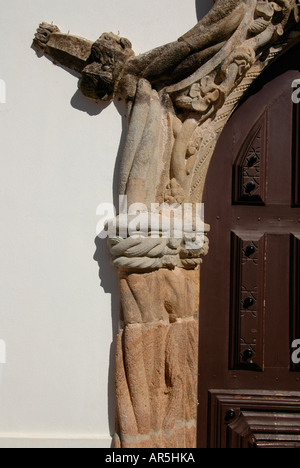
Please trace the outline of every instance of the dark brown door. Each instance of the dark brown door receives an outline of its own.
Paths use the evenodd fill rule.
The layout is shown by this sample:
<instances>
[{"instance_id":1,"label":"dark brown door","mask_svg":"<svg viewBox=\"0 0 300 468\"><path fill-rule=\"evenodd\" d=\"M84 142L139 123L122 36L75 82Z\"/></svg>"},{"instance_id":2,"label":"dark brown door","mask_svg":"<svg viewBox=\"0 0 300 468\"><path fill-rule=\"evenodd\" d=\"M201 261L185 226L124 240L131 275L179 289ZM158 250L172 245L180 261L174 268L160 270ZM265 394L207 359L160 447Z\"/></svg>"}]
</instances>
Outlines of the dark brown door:
<instances>
[{"instance_id":1,"label":"dark brown door","mask_svg":"<svg viewBox=\"0 0 300 468\"><path fill-rule=\"evenodd\" d=\"M204 197L206 222L211 225L210 250L201 269L199 397L199 447L218 448L300 447L300 367L295 359L294 341L300 338L300 216L299 177L300 105L292 104L293 81L300 78L300 50L298 46L277 60L257 81L232 117L220 138L209 170Z\"/></svg>"}]
</instances>

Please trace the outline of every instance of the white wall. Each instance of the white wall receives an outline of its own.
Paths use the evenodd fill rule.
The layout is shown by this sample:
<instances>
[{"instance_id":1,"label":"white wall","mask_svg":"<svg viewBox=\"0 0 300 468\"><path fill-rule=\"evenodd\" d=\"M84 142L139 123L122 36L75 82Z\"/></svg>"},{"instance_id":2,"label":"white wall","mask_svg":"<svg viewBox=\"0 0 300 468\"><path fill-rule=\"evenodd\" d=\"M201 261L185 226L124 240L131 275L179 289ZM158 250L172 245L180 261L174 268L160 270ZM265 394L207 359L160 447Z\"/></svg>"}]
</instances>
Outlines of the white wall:
<instances>
[{"instance_id":1,"label":"white wall","mask_svg":"<svg viewBox=\"0 0 300 468\"><path fill-rule=\"evenodd\" d=\"M121 136L122 118L114 104L104 109L84 98L77 89L78 79L44 58L39 58L30 46L36 28L41 21L54 22L64 31L96 40L102 32L111 31L129 38L137 54L175 39L194 25L200 15L205 13L214 2L202 0L150 0L10 0L1 4L0 53L0 79L6 83L6 104L3 98L3 86L0 102L0 217L0 339L6 342L6 364L0 364L0 447L109 447L114 418L113 373L113 334L117 331L118 297L116 272L112 270L106 249L101 248L101 281L97 264L93 259L95 248L96 209L99 203L113 201L114 169ZM117 107L122 114L122 105Z\"/></svg>"}]
</instances>

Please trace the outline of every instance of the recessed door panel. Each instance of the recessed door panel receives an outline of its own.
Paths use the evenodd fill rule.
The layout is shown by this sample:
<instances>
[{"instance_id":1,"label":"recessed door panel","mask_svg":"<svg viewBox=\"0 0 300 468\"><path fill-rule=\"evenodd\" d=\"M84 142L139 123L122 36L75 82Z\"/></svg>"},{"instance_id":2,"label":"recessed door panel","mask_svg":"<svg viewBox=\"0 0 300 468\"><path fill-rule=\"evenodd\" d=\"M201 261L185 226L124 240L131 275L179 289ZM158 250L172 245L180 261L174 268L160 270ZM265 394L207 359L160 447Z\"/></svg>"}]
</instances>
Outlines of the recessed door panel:
<instances>
[{"instance_id":1,"label":"recessed door panel","mask_svg":"<svg viewBox=\"0 0 300 468\"><path fill-rule=\"evenodd\" d=\"M208 448L300 448L300 414L299 410L300 400L300 394L291 392L253 391L245 390L241 392L235 391L215 390L210 392L209 407L210 430L208 440Z\"/></svg>"},{"instance_id":2,"label":"recessed door panel","mask_svg":"<svg viewBox=\"0 0 300 468\"><path fill-rule=\"evenodd\" d=\"M260 205L264 205L266 201L266 192L267 186L266 182L267 158L267 129L268 111L266 108L255 123L248 134L235 162L233 168L233 203L237 204Z\"/></svg>"},{"instance_id":3,"label":"recessed door panel","mask_svg":"<svg viewBox=\"0 0 300 468\"><path fill-rule=\"evenodd\" d=\"M264 366L264 332L265 310L265 287L264 283L265 273L265 268L266 238L263 233L250 231L246 232L235 231L231 233L232 244L231 249L231 324L230 328L231 332L230 341L231 369L258 370L263 370Z\"/></svg>"}]
</instances>

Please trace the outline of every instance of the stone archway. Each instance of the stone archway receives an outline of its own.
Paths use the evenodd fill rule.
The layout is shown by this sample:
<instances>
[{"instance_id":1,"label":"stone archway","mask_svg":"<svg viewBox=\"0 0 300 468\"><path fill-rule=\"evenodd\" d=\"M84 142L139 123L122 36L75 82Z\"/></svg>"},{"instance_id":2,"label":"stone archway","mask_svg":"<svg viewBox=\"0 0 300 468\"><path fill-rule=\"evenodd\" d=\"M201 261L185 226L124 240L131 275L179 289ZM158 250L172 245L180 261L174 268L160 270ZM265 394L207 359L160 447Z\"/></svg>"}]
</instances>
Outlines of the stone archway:
<instances>
[{"instance_id":1,"label":"stone archway","mask_svg":"<svg viewBox=\"0 0 300 468\"><path fill-rule=\"evenodd\" d=\"M176 41L137 57L132 50L130 41L107 32L94 42L61 33L56 26L42 22L35 37L34 46L60 63L82 74L81 89L87 97L110 101L117 95L126 100L128 117L128 132L120 169L119 193L133 209L124 209L107 227L113 263L120 271L121 319L124 325L117 339L116 372L117 419L114 447L194 447L196 443L197 371L199 288L199 269L203 258L208 252L208 225L204 229L204 236L193 229L193 214L189 213L189 230L178 232L173 228L166 230L164 226L165 215L162 206L177 207L182 222L183 215L181 210L187 203L189 208L201 202L204 183L211 158L218 138L230 116L249 87L274 58L289 48L300 38L297 29L299 8L297 0L260 1L256 0L217 0L211 12L190 31ZM129 227L143 226L143 236L132 237ZM150 213L155 217L154 227Z\"/></svg>"}]
</instances>

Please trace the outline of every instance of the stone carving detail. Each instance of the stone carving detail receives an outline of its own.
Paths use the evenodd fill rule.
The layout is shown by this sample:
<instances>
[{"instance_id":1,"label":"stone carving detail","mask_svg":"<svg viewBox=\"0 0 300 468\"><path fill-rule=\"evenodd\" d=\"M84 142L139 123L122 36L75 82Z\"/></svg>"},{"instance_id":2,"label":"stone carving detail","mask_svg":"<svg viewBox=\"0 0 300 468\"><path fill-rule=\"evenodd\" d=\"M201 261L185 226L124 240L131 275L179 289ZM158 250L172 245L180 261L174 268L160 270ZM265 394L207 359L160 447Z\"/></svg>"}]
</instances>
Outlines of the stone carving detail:
<instances>
[{"instance_id":1,"label":"stone carving detail","mask_svg":"<svg viewBox=\"0 0 300 468\"><path fill-rule=\"evenodd\" d=\"M126 324L117 339L116 376L117 410L117 428L115 438L115 447L178 447L193 446L195 442L196 430L197 373L198 335L197 316L199 304L199 281L197 271L178 270L175 274L167 269L161 269L151 273L129 275L125 273L120 275L120 289L122 305L121 319Z\"/></svg>"},{"instance_id":2,"label":"stone carving detail","mask_svg":"<svg viewBox=\"0 0 300 468\"><path fill-rule=\"evenodd\" d=\"M90 98L111 101L118 94L127 104L128 128L119 174L119 194L128 196L128 205L139 203L151 212L151 205L164 203L180 205L201 202L206 174L218 137L235 108L251 84L274 58L298 40L299 0L260 1L256 0L217 0L211 11L190 31L176 41L136 57L128 40L106 32L95 43L67 34L61 34L57 26L41 23L34 40L35 47L56 61L82 74L81 89ZM198 270L203 257L208 253L208 241L205 235L203 245L184 246L184 231L180 239L147 237L136 240L116 236L109 241L114 263L120 270L120 285L124 328L117 338L117 366L116 375L117 419L115 447L193 447L196 442L195 434L197 366L197 351Z\"/></svg>"},{"instance_id":3,"label":"stone carving detail","mask_svg":"<svg viewBox=\"0 0 300 468\"><path fill-rule=\"evenodd\" d=\"M171 269L178 267L188 269L194 269L202 263L203 256L207 255L209 242L207 236L204 236L204 244L196 245L196 240L186 241L192 244L190 249L186 244L185 240L158 238L160 239L135 239L129 238L125 239L119 238L108 239L109 246L113 259L113 264L118 268L126 270L144 270L148 271L160 268L167 268Z\"/></svg>"},{"instance_id":4,"label":"stone carving detail","mask_svg":"<svg viewBox=\"0 0 300 468\"><path fill-rule=\"evenodd\" d=\"M82 72L81 90L87 97L104 100L112 100L116 94L123 71L127 60L134 55L130 41L124 38L121 38L111 33L105 33L92 45L91 54L86 65Z\"/></svg>"}]
</instances>

